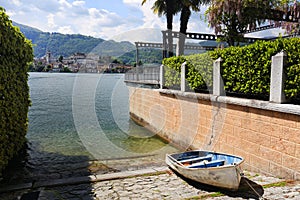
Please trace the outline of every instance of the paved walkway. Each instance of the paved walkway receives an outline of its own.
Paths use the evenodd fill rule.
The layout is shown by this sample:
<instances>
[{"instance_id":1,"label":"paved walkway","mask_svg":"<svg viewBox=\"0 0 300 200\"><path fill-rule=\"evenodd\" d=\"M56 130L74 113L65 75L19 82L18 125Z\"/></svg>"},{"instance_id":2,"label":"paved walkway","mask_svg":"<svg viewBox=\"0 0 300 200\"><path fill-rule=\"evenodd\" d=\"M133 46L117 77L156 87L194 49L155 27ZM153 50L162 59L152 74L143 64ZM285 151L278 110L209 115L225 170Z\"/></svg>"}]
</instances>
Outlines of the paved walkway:
<instances>
[{"instance_id":1,"label":"paved walkway","mask_svg":"<svg viewBox=\"0 0 300 200\"><path fill-rule=\"evenodd\" d=\"M238 191L234 192L224 190L182 179L165 167L157 167L138 170L82 177L52 180L8 186L0 188L0 200L7 200L15 199L28 200L79 200L122 199L120 200L135 199L213 199L227 200L232 199L260 199L265 199L272 200L289 199L300 200L300 182L287 182L281 179L259 175L254 173L246 172Z\"/></svg>"}]
</instances>

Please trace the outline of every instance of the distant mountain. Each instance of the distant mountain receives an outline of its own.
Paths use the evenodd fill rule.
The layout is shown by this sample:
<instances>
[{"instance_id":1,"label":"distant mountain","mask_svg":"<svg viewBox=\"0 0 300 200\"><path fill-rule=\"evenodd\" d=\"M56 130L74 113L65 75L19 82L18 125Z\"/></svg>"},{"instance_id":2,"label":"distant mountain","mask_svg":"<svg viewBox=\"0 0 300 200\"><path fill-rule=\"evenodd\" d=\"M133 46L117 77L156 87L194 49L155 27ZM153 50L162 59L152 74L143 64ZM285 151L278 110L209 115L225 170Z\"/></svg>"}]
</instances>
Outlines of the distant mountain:
<instances>
[{"instance_id":1,"label":"distant mountain","mask_svg":"<svg viewBox=\"0 0 300 200\"><path fill-rule=\"evenodd\" d=\"M139 61L140 61L144 64L150 64L148 63L155 64L161 64L162 60L162 51L161 49L149 48L142 48L140 49L139 50ZM124 63L133 65L136 61L136 50L129 52L122 55L123 56L118 57L118 59L123 61Z\"/></svg>"},{"instance_id":2,"label":"distant mountain","mask_svg":"<svg viewBox=\"0 0 300 200\"><path fill-rule=\"evenodd\" d=\"M91 53L100 54L98 55L105 56L112 56L117 57L122 56L122 55L127 53L128 52L135 51L136 47L131 43L127 41L117 42L116 42L112 40L106 40L108 41L104 41L95 46L90 52Z\"/></svg>"},{"instance_id":3,"label":"distant mountain","mask_svg":"<svg viewBox=\"0 0 300 200\"><path fill-rule=\"evenodd\" d=\"M45 55L48 50L55 57L62 56L67 57L73 54L78 52L87 54L90 53L96 53L101 54L101 56L109 55L110 56L119 56L125 53L130 51L135 50L135 46L129 42L116 42L111 40L107 41L102 39L78 34L66 34L43 32L34 28L13 22L14 25L20 28L20 30L27 38L31 40L34 45L34 53L35 57L41 57Z\"/></svg>"}]
</instances>

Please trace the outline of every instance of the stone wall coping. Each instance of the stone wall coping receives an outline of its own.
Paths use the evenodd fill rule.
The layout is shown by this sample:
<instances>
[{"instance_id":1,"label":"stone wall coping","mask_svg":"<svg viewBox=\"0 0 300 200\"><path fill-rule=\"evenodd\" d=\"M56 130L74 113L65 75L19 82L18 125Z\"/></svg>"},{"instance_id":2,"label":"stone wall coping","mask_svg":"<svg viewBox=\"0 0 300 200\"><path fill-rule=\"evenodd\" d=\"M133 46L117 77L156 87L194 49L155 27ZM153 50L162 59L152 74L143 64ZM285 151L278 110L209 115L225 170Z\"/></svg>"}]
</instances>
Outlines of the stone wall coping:
<instances>
[{"instance_id":1,"label":"stone wall coping","mask_svg":"<svg viewBox=\"0 0 300 200\"><path fill-rule=\"evenodd\" d=\"M184 92L176 90L162 89L157 89L158 92L162 94L173 95L181 97L190 98L192 99L205 100L213 102L217 102L236 105L244 106L248 107L261 109L285 113L297 115L300 115L300 105L288 104L282 104L274 103L267 101L251 99L240 98L224 96L218 96L210 94L206 94L189 92Z\"/></svg>"}]
</instances>

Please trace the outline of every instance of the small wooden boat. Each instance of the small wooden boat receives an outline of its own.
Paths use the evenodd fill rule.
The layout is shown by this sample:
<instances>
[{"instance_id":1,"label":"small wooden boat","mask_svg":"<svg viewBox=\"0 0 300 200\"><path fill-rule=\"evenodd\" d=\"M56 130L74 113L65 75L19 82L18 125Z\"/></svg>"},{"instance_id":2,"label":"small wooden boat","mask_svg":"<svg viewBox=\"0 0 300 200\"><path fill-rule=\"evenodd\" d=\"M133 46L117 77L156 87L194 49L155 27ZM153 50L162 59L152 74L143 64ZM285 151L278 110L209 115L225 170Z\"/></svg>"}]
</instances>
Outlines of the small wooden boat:
<instances>
[{"instance_id":1,"label":"small wooden boat","mask_svg":"<svg viewBox=\"0 0 300 200\"><path fill-rule=\"evenodd\" d=\"M181 153L169 154L166 155L166 162L169 167L183 176L189 179L202 183L231 190L238 190L241 178L241 164L244 160L242 157L226 154L207 151L195 150L197 151L190 151Z\"/></svg>"}]
</instances>

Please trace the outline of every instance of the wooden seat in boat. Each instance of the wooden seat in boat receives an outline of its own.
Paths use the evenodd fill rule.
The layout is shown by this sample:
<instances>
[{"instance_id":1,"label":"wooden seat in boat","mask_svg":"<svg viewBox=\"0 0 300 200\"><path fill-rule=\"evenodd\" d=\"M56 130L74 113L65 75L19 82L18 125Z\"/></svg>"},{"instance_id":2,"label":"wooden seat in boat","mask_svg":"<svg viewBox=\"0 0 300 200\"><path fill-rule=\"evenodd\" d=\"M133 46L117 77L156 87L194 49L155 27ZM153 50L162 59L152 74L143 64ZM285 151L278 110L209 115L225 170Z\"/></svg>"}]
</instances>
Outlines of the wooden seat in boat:
<instances>
[{"instance_id":1,"label":"wooden seat in boat","mask_svg":"<svg viewBox=\"0 0 300 200\"><path fill-rule=\"evenodd\" d=\"M208 156L198 157L191 158L180 160L177 162L183 163L187 163L200 162L205 160L210 161L212 160L212 155L206 155Z\"/></svg>"},{"instance_id":2,"label":"wooden seat in boat","mask_svg":"<svg viewBox=\"0 0 300 200\"><path fill-rule=\"evenodd\" d=\"M203 161L191 164L192 165L186 166L189 168L205 168L214 167L223 166L225 164L225 160L214 160L212 161Z\"/></svg>"}]
</instances>

